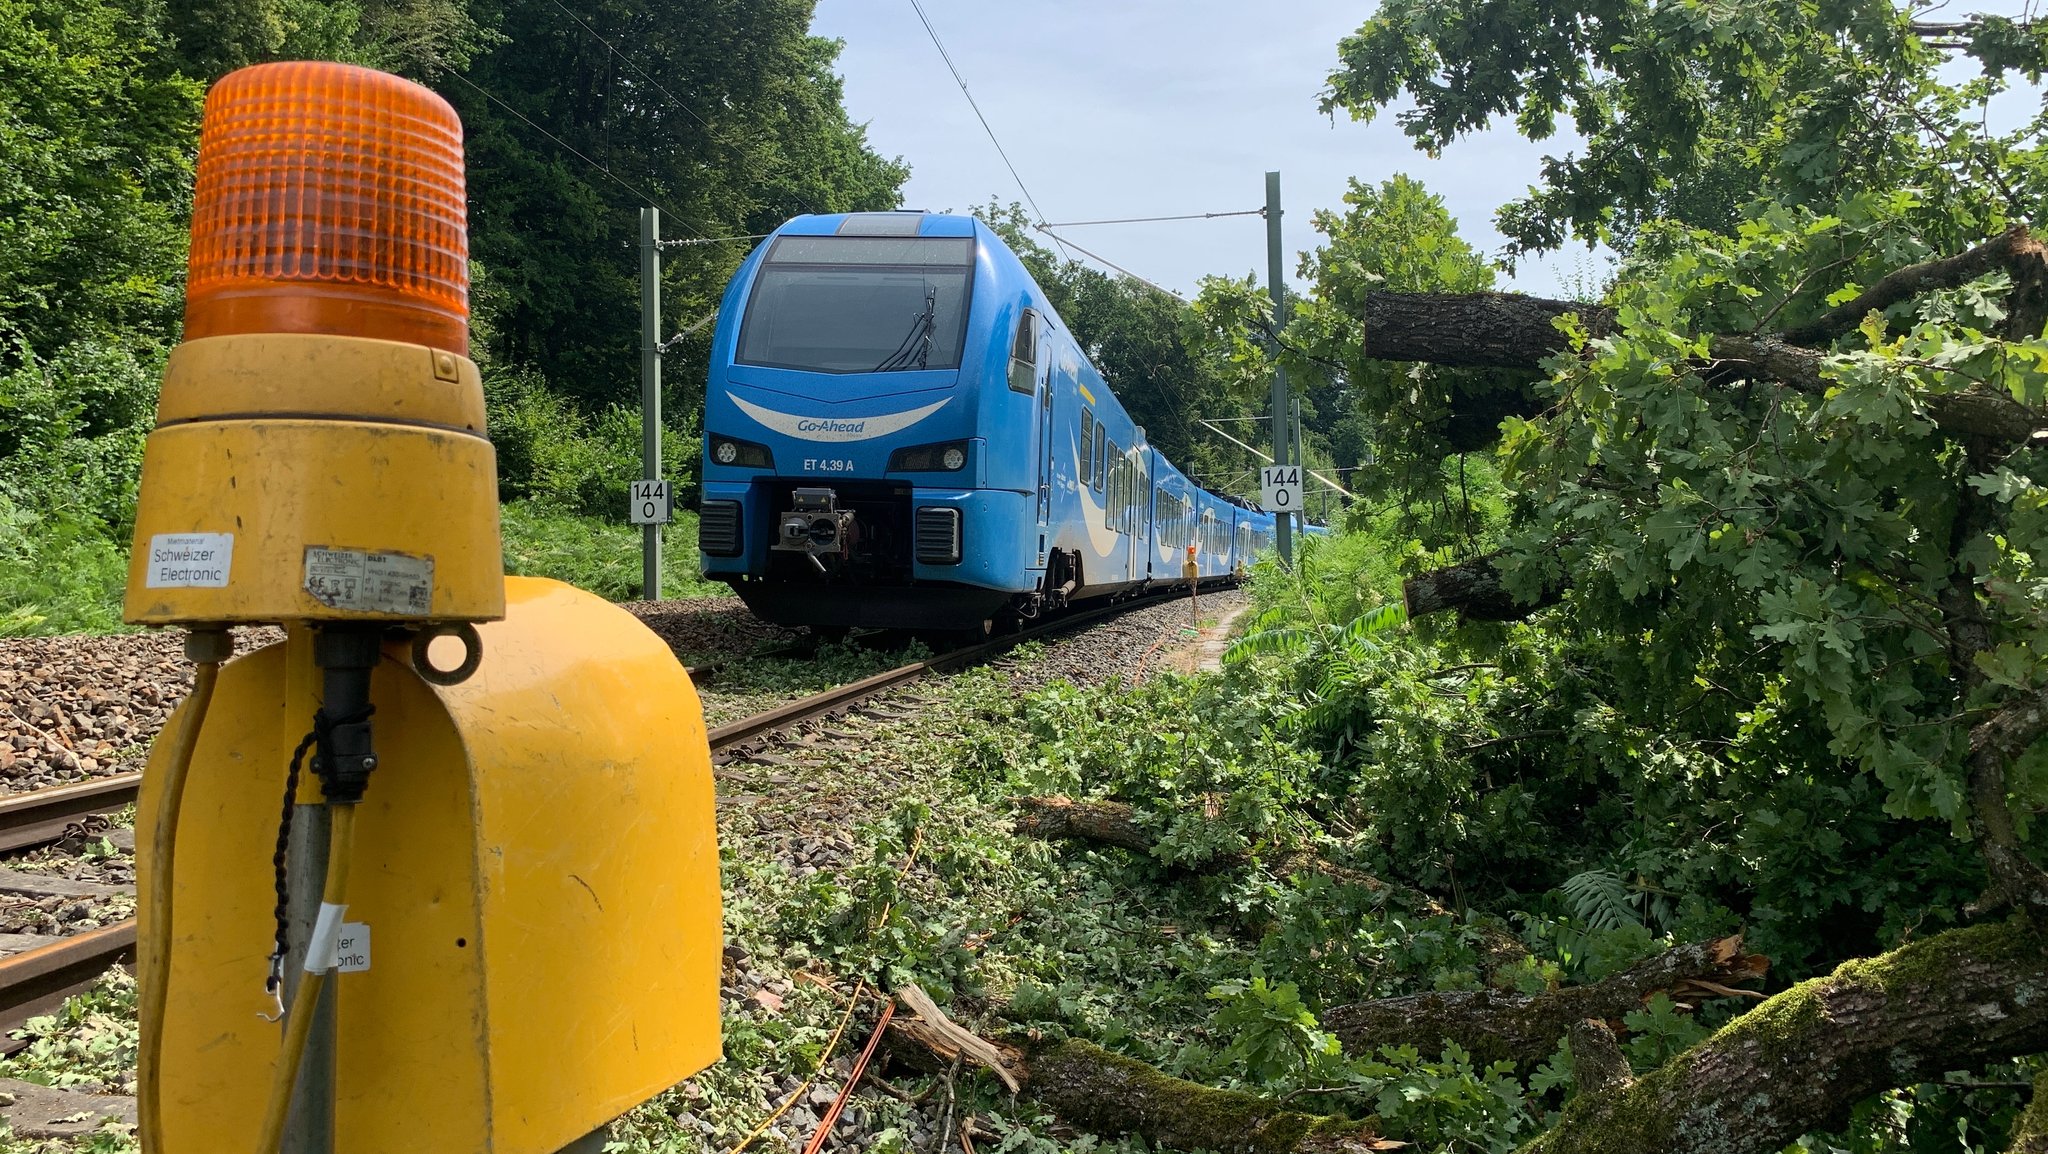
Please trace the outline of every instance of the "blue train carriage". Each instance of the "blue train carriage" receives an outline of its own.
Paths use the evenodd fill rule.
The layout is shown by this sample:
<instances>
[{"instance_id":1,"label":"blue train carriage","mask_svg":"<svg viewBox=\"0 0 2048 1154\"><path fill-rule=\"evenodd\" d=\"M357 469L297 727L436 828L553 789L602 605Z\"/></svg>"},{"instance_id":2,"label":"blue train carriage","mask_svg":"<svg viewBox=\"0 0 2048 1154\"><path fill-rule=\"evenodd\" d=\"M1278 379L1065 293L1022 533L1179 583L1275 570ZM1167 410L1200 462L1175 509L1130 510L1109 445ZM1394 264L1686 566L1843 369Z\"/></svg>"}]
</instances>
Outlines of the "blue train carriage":
<instances>
[{"instance_id":1,"label":"blue train carriage","mask_svg":"<svg viewBox=\"0 0 2048 1154\"><path fill-rule=\"evenodd\" d=\"M713 343L707 393L700 540L706 577L727 581L758 616L785 624L965 629L1180 578L1181 554L1153 524L1169 488L1177 495L1175 532L1196 541L1205 580L1225 579L1241 565L1234 509L1191 485L1149 446L1012 251L972 217L906 213L800 216L779 229L744 262L726 293Z\"/></svg>"}]
</instances>

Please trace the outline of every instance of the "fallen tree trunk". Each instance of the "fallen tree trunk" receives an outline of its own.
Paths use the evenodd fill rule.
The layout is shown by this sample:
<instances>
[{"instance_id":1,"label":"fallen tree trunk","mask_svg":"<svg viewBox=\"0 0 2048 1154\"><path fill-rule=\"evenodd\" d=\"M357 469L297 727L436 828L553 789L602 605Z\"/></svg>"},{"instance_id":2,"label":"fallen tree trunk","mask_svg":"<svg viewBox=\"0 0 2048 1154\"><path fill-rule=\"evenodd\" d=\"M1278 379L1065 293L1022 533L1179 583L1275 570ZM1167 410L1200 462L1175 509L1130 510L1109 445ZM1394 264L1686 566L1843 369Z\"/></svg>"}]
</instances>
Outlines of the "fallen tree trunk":
<instances>
[{"instance_id":1,"label":"fallen tree trunk","mask_svg":"<svg viewBox=\"0 0 2048 1154\"><path fill-rule=\"evenodd\" d=\"M1803 1133L1839 1127L1857 1103L1880 1091L2048 1048L2048 933L2022 916L2009 921L1946 932L1872 959L1854 961L1766 1000L1698 1045L1623 1089L1580 1096L1569 1104L1555 1127L1524 1147L1522 1154L1769 1154Z\"/></svg>"},{"instance_id":2,"label":"fallen tree trunk","mask_svg":"<svg viewBox=\"0 0 2048 1154\"><path fill-rule=\"evenodd\" d=\"M2017 226L1964 252L1895 270L1853 299L1800 326L1778 333L1727 333L1707 336L1707 357L1693 366L1701 379L1716 385L1743 379L1770 379L1809 395L1823 395L1829 386L1821 374L1828 355L1819 348L1855 329L1868 314L1933 291L1957 287L2000 269L2011 273L2014 287L2008 295L2006 335L2014 340L2039 337L2048 311L2048 249ZM1556 321L1570 315L1586 338L1597 339L1614 331L1617 314L1601 305L1501 293L1415 293L1371 292L1360 305L1367 357L1458 367L1516 368L1538 372L1546 359L1571 350ZM2048 426L2048 416L1998 389L1978 388L1921 398L1929 417L1945 434L2018 444Z\"/></svg>"},{"instance_id":3,"label":"fallen tree trunk","mask_svg":"<svg viewBox=\"0 0 2048 1154\"><path fill-rule=\"evenodd\" d=\"M1303 1113L1256 1095L1214 1088L1172 1077L1144 1063L1080 1040L1067 1040L1030 1049L977 1039L980 1048L1000 1055L1001 1065L993 1069L1006 1083L1019 1086L1063 1121L1098 1134L1138 1134L1155 1146L1187 1150L1206 1149L1232 1154L1365 1154L1399 1147L1378 1137L1373 1121ZM891 1053L920 1070L943 1070L969 1056L959 1045L961 1029L940 1015L939 1023L902 1015L890 1021Z\"/></svg>"},{"instance_id":4,"label":"fallen tree trunk","mask_svg":"<svg viewBox=\"0 0 2048 1154\"><path fill-rule=\"evenodd\" d=\"M1508 621L1518 620L1560 601L1569 584L1561 579L1540 589L1532 600L1521 600L1507 589L1498 566L1499 553L1492 553L1415 575L1403 581L1404 604L1410 619L1451 609L1467 619Z\"/></svg>"},{"instance_id":5,"label":"fallen tree trunk","mask_svg":"<svg viewBox=\"0 0 2048 1154\"><path fill-rule=\"evenodd\" d=\"M1599 982L1526 996L1492 991L1428 992L1336 1007L1322 1014L1322 1024L1338 1037L1347 1052L1363 1056L1383 1046L1411 1045L1427 1056L1440 1053L1447 1043L1455 1043L1481 1062L1509 1061L1529 1067L1549 1057L1574 1024L1586 1019L1617 1021L1660 991L1683 1003L1707 996L1752 995L1733 986L1765 976L1769 961L1760 955L1743 955L1739 935L1675 947Z\"/></svg>"},{"instance_id":6,"label":"fallen tree trunk","mask_svg":"<svg viewBox=\"0 0 2048 1154\"><path fill-rule=\"evenodd\" d=\"M1073 839L1105 844L1151 856L1156 845L1154 833L1139 823L1134 808L1127 803L1105 800L1078 801L1056 795L1016 798L1019 811L1014 823L1017 834L1045 840ZM1314 874L1396 900L1426 916L1462 920L1458 914L1427 893L1408 887L1391 884L1370 874L1328 861L1312 853L1297 851L1266 857L1267 867L1279 875ZM1494 927L1482 926L1483 948L1488 970L1512 964L1527 955L1527 948L1511 934ZM1186 868L1203 874L1251 865L1253 857L1247 854L1227 854L1196 862L1179 863Z\"/></svg>"}]
</instances>

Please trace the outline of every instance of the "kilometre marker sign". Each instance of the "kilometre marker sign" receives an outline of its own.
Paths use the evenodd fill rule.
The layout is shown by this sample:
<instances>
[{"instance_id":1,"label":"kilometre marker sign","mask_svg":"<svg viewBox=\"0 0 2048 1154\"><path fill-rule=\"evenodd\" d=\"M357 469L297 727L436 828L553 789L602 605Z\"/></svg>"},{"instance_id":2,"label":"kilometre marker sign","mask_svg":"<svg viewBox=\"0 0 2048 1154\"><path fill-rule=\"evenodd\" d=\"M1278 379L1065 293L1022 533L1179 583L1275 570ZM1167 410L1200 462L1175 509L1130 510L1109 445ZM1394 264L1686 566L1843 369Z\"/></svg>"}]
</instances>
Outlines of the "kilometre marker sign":
<instances>
[{"instance_id":1,"label":"kilometre marker sign","mask_svg":"<svg viewBox=\"0 0 2048 1154\"><path fill-rule=\"evenodd\" d=\"M1274 513L1300 512L1303 497L1302 468L1296 465L1263 467L1261 471L1263 505L1266 511Z\"/></svg>"},{"instance_id":2,"label":"kilometre marker sign","mask_svg":"<svg viewBox=\"0 0 2048 1154\"><path fill-rule=\"evenodd\" d=\"M629 483L629 519L632 524L665 524L671 520L668 485L667 481L640 480Z\"/></svg>"}]
</instances>

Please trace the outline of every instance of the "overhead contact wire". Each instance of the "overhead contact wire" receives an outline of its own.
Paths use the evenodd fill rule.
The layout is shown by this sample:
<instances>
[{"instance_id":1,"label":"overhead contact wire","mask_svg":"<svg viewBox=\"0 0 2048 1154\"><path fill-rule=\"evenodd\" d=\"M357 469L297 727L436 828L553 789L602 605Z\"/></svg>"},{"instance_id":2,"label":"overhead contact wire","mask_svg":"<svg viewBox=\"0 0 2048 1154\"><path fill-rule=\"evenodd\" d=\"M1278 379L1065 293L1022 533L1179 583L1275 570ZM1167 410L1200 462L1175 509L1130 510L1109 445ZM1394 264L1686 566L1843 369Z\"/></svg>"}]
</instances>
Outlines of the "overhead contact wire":
<instances>
[{"instance_id":1,"label":"overhead contact wire","mask_svg":"<svg viewBox=\"0 0 2048 1154\"><path fill-rule=\"evenodd\" d=\"M551 0L555 7L568 16L615 55L645 79L680 109L694 119L709 131L715 131L709 121L663 85L629 56L623 52L558 0Z\"/></svg>"},{"instance_id":2,"label":"overhead contact wire","mask_svg":"<svg viewBox=\"0 0 2048 1154\"><path fill-rule=\"evenodd\" d=\"M1033 226L1036 230L1044 233L1058 243L1064 243L1099 263L1156 291L1183 304L1187 303L1185 297L1107 259L1053 233L1048 225L1039 222Z\"/></svg>"},{"instance_id":3,"label":"overhead contact wire","mask_svg":"<svg viewBox=\"0 0 2048 1154\"><path fill-rule=\"evenodd\" d=\"M1039 227L1047 229L1056 228L1101 225L1200 220L1242 216L1265 216L1266 209L1259 209L1162 216L1075 221L1071 222L1041 222Z\"/></svg>"},{"instance_id":4,"label":"overhead contact wire","mask_svg":"<svg viewBox=\"0 0 2048 1154\"><path fill-rule=\"evenodd\" d=\"M967 84L921 5L920 0L910 0L911 5L976 116L1036 216L1042 220L1045 215L1003 147L969 89ZM1054 236L1055 244L1060 243L1060 239Z\"/></svg>"}]
</instances>

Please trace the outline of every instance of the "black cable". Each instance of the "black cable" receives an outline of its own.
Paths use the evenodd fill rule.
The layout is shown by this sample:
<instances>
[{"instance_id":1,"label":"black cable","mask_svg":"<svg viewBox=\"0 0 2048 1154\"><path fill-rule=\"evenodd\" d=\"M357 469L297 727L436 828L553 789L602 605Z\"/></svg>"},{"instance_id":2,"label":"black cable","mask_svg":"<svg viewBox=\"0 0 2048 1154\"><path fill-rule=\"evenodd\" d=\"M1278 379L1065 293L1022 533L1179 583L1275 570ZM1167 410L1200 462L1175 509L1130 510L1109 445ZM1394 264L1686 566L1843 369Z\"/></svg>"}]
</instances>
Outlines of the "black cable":
<instances>
[{"instance_id":1,"label":"black cable","mask_svg":"<svg viewBox=\"0 0 2048 1154\"><path fill-rule=\"evenodd\" d=\"M473 82L459 72L450 72L448 75L466 85L532 128L563 149L605 175L625 189L641 199L642 203L661 208L654 198L579 151L493 94ZM686 220L672 210L662 208L678 221Z\"/></svg>"},{"instance_id":2,"label":"black cable","mask_svg":"<svg viewBox=\"0 0 2048 1154\"><path fill-rule=\"evenodd\" d=\"M617 48L575 13L561 4L559 0L551 0L554 5L601 43L613 54L625 62L683 111L696 120L708 130L712 130L712 124L664 86L631 58Z\"/></svg>"}]
</instances>

